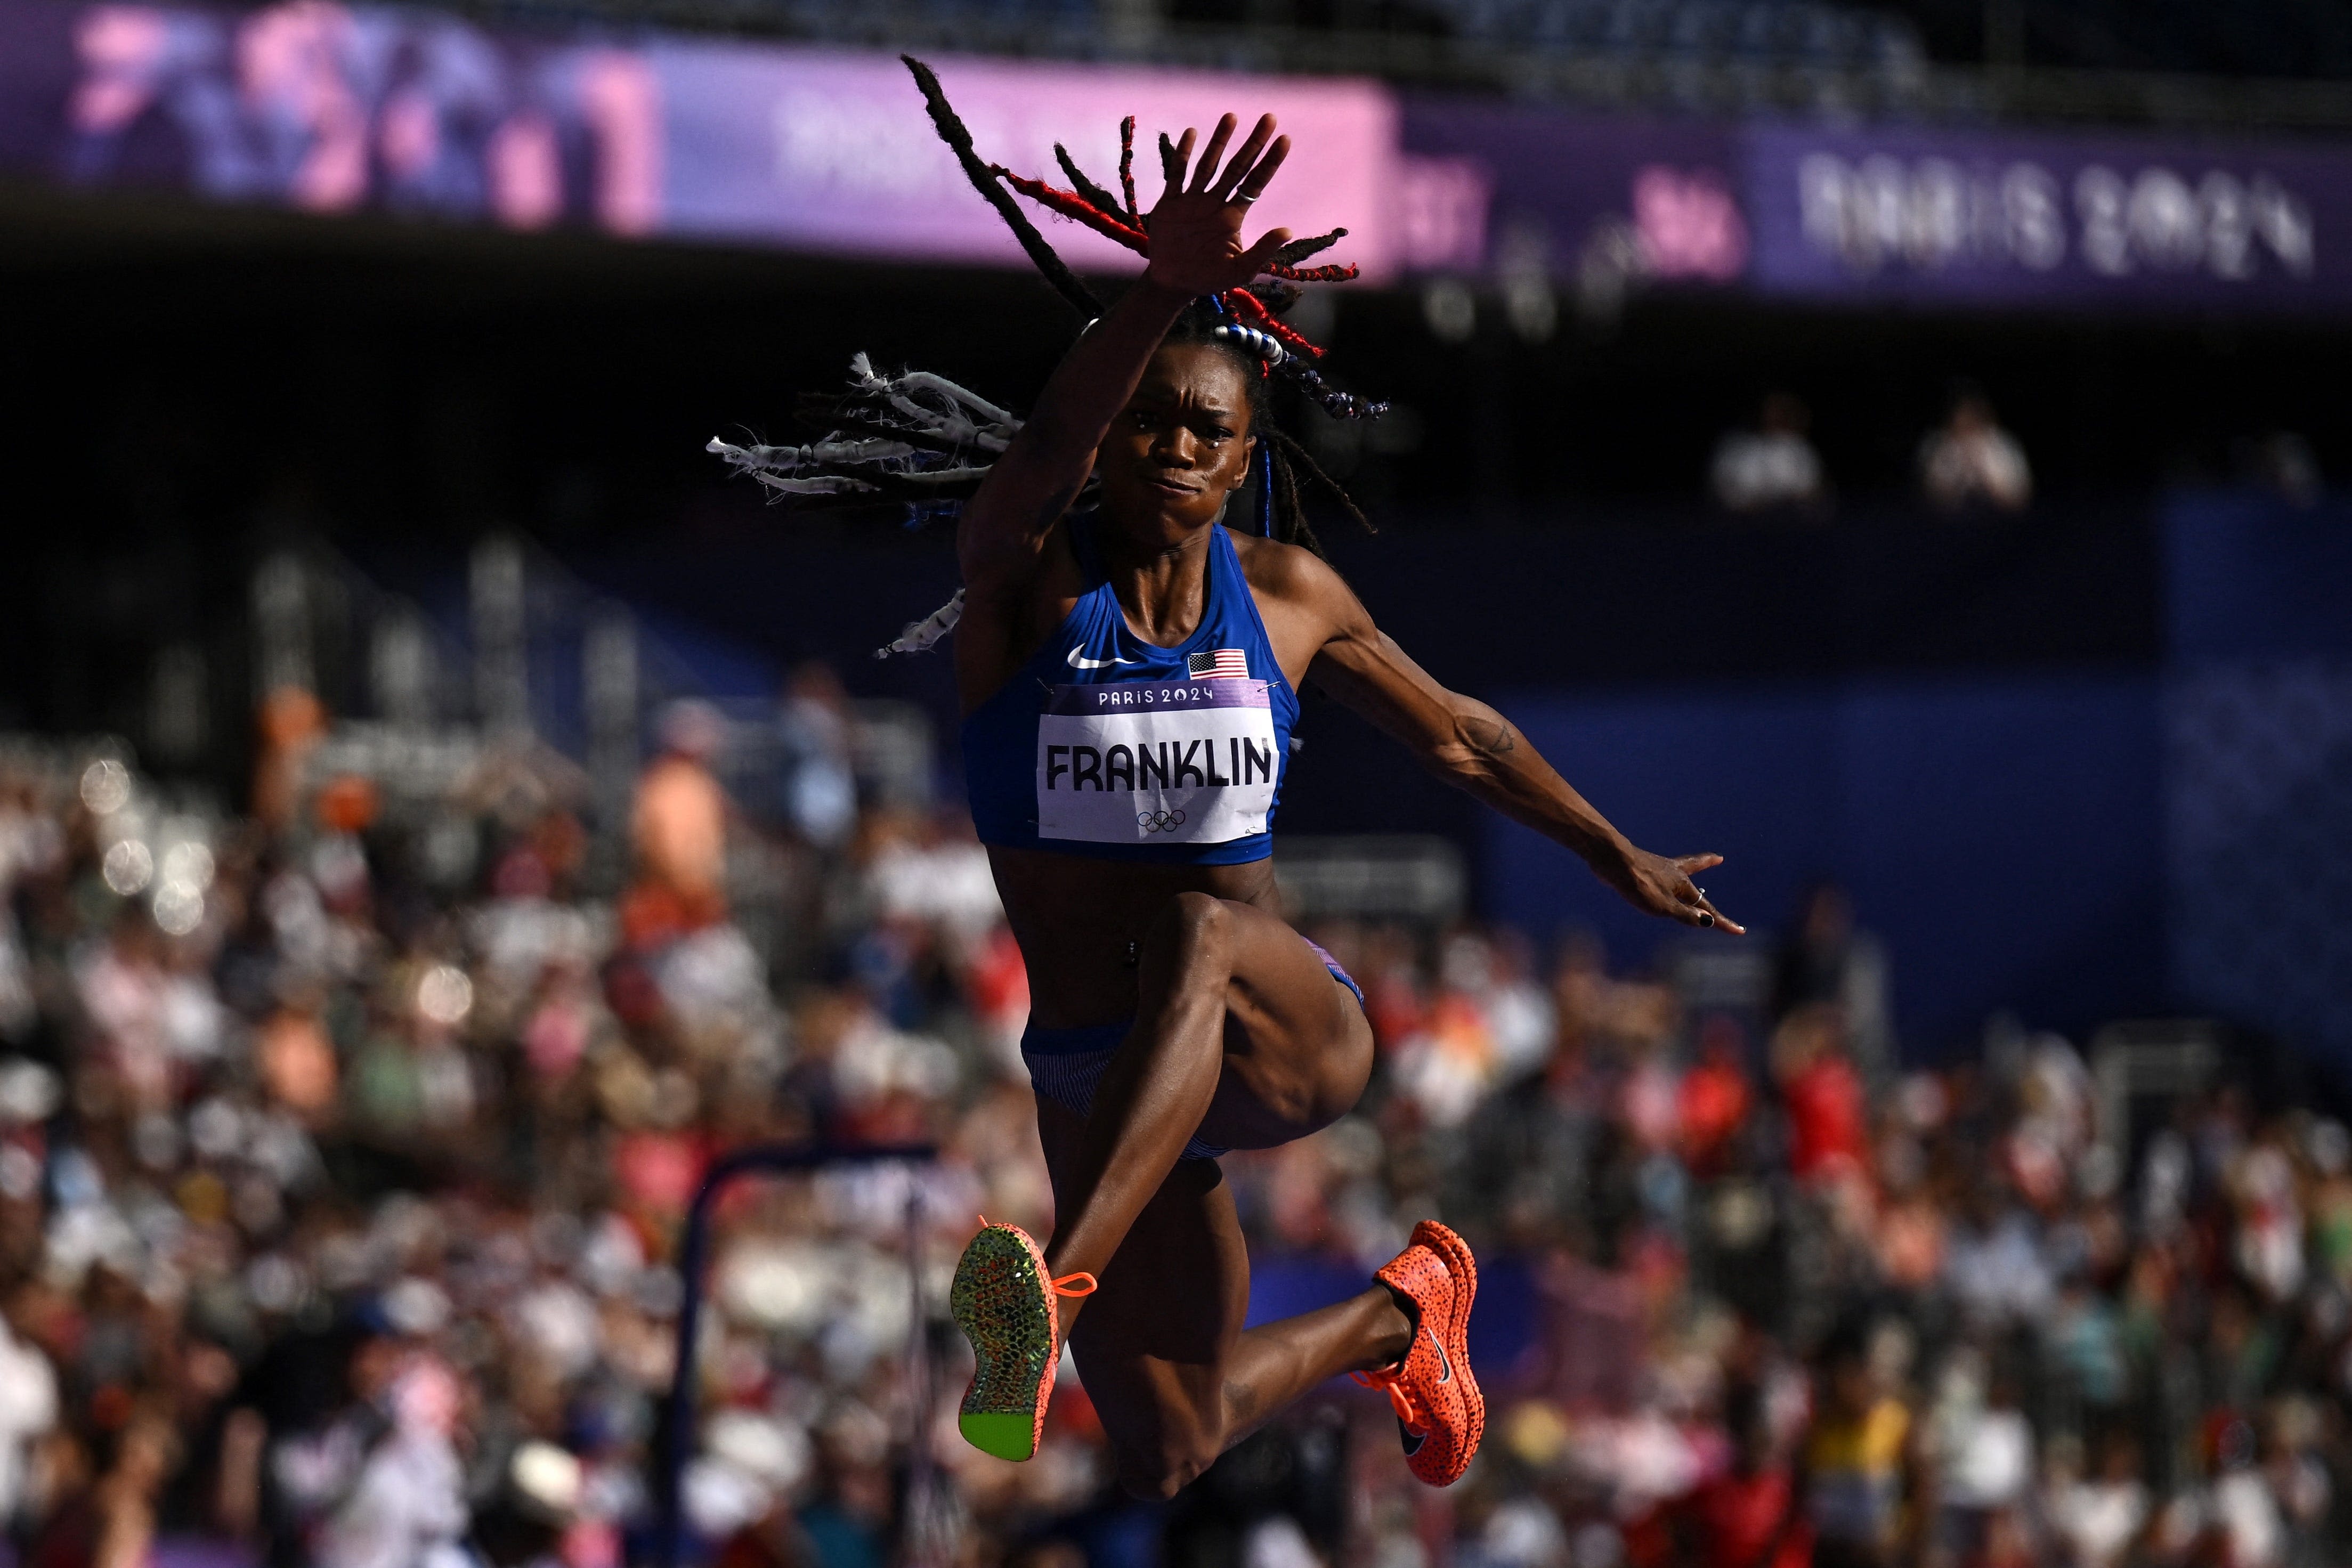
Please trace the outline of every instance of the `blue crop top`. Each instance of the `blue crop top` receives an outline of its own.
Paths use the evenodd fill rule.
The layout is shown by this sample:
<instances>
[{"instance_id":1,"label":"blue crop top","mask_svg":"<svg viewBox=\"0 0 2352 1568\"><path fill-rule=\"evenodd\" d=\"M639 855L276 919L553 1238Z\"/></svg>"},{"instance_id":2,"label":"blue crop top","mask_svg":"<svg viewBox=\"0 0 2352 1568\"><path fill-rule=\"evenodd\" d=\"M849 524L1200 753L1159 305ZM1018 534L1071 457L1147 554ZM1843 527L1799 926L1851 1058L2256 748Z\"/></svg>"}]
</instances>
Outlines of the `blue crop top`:
<instances>
[{"instance_id":1,"label":"blue crop top","mask_svg":"<svg viewBox=\"0 0 2352 1568\"><path fill-rule=\"evenodd\" d=\"M1201 623L1181 645L1163 648L1135 637L1091 547L1091 518L1072 518L1071 538L1087 585L1063 623L1020 671L962 722L961 742L971 810L980 841L994 846L1041 849L1091 858L1181 864L1231 864L1265 860L1299 704L1275 659L1231 538L1222 525L1212 529Z\"/></svg>"}]
</instances>

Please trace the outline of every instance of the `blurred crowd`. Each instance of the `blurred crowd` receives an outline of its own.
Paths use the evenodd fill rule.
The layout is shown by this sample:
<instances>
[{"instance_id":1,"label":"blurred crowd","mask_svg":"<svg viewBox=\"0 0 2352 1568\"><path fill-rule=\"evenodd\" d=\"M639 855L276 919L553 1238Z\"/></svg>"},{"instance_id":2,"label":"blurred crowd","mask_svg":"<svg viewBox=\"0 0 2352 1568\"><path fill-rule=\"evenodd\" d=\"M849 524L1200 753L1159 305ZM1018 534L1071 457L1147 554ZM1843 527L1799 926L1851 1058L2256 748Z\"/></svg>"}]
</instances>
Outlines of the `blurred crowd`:
<instances>
[{"instance_id":1,"label":"blurred crowd","mask_svg":"<svg viewBox=\"0 0 2352 1568\"><path fill-rule=\"evenodd\" d=\"M2102 1124L2099 1082L2069 1040L1995 1020L1977 1058L1937 1071L1897 1069L1883 1047L1884 959L1825 888L1792 925L1758 1009L1693 1006L1665 981L1611 977L1591 946L1570 941L1541 978L1510 933L1460 931L1437 939L1430 968L1397 936L1325 935L1368 977L1387 1071L1360 1116L1275 1155L1229 1159L1264 1244L1382 1257L1415 1214L1437 1211L1524 1278L1526 1324L1479 1367L1491 1401L1487 1448L1436 1533L1403 1496L1369 1504L1374 1549L1396 1563L1468 1560L1497 1568L1784 1568L1912 1564L1955 1568L2314 1565L2352 1553L2352 1135L2307 1108L2263 1113L2223 1074L2181 1076Z\"/></svg>"},{"instance_id":2,"label":"blurred crowd","mask_svg":"<svg viewBox=\"0 0 2352 1568\"><path fill-rule=\"evenodd\" d=\"M1784 391L1766 394L1754 426L1727 432L1717 444L1710 468L1710 486L1718 503L1731 512L1827 517L1834 492L1819 455L1809 437L1811 416L1803 402ZM1979 390L1964 383L1954 391L1946 420L1921 436L1916 459L1920 495L1939 512L1983 516L2020 512L2031 503L2033 492L2031 470L2021 443L1999 423L1991 405Z\"/></svg>"},{"instance_id":3,"label":"blurred crowd","mask_svg":"<svg viewBox=\"0 0 2352 1568\"><path fill-rule=\"evenodd\" d=\"M1834 516L1837 486L1811 437L1811 413L1804 402L1790 392L1776 390L1762 396L1753 421L1722 433L1708 461L1707 486L1717 505L1731 514L1824 522ZM2034 476L2022 441L2001 423L1986 392L1971 382L1955 382L1942 420L1921 434L1914 455L1918 497L1937 514L1982 519L2025 513L2035 500ZM2294 431L2274 430L2233 441L2229 460L2239 483L2302 508L2317 504L2326 480L2309 440Z\"/></svg>"},{"instance_id":4,"label":"blurred crowd","mask_svg":"<svg viewBox=\"0 0 2352 1568\"><path fill-rule=\"evenodd\" d=\"M1381 1054L1363 1105L1308 1141L1225 1159L1267 1302L1358 1287L1424 1214L1455 1224L1488 1262L1473 1342L1491 1406L1486 1451L1464 1484L1438 1494L1408 1480L1384 1401L1338 1385L1238 1448L1173 1505L1118 1497L1081 1382L1064 1377L1039 1458L1013 1467L965 1448L951 1419L969 1359L943 1314L946 1279L978 1213L1048 1230L1052 1209L1017 1051L1027 984L967 822L872 788L858 713L817 673L758 719L675 708L625 810L601 827L575 775L523 742L482 748L431 792L332 767L323 718L292 697L268 714L251 811L233 815L142 775L121 753L19 746L0 761L0 1525L26 1564L613 1567L653 1559L688 1207L712 1154L751 1143L934 1144L939 1158L742 1181L719 1198L681 1494L688 1558L740 1568L1570 1568L2331 1563L2352 1547L2352 1136L2307 1111L2265 1113L2221 1082L2150 1101L2125 1135L2104 1124L2084 1058L2063 1039L1996 1030L1979 1059L1935 1071L1898 1068L1885 1014L1886 961L1829 889L1802 910L1745 998L1612 968L1588 939L1547 953L1511 930L1317 920L1312 933L1363 982ZM756 789L724 766L755 723L764 768Z\"/></svg>"}]
</instances>

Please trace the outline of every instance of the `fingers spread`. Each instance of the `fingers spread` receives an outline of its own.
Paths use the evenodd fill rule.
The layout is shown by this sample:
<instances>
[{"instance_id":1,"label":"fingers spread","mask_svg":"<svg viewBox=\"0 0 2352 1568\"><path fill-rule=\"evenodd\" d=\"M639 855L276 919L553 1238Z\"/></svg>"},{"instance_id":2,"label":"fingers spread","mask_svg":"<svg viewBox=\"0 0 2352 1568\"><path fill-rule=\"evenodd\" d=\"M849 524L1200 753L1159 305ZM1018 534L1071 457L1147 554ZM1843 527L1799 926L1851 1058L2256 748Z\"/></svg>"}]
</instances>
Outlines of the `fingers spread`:
<instances>
[{"instance_id":1,"label":"fingers spread","mask_svg":"<svg viewBox=\"0 0 2352 1568\"><path fill-rule=\"evenodd\" d=\"M1239 186L1244 177L1250 172L1274 135L1276 122L1271 113L1261 116L1250 133L1216 178L1213 191L1222 200L1230 200Z\"/></svg>"},{"instance_id":2,"label":"fingers spread","mask_svg":"<svg viewBox=\"0 0 2352 1568\"><path fill-rule=\"evenodd\" d=\"M1287 135L1276 138L1271 147L1242 181L1234 196L1246 201L1255 201L1265 189L1286 158L1292 145Z\"/></svg>"},{"instance_id":3,"label":"fingers spread","mask_svg":"<svg viewBox=\"0 0 2352 1568\"><path fill-rule=\"evenodd\" d=\"M1194 166L1191 190L1195 193L1207 192L1215 177L1221 159L1236 126L1235 117L1229 112L1220 119L1198 162Z\"/></svg>"}]
</instances>

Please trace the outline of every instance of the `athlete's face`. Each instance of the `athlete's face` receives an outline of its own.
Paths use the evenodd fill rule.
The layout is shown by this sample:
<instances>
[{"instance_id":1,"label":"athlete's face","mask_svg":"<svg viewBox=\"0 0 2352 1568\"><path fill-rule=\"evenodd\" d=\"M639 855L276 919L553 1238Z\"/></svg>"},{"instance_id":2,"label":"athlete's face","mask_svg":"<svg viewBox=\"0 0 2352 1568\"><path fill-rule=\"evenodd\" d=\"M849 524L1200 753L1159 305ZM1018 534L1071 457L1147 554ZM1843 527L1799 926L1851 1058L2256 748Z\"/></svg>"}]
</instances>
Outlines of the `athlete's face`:
<instances>
[{"instance_id":1,"label":"athlete's face","mask_svg":"<svg viewBox=\"0 0 2352 1568\"><path fill-rule=\"evenodd\" d=\"M1229 494L1246 481L1255 444L1251 434L1245 370L1232 355L1201 344L1161 348L1151 360L1137 390L1110 428L1098 451L1096 471L1100 482L1103 516L1148 548L1171 545L1217 520Z\"/></svg>"}]
</instances>

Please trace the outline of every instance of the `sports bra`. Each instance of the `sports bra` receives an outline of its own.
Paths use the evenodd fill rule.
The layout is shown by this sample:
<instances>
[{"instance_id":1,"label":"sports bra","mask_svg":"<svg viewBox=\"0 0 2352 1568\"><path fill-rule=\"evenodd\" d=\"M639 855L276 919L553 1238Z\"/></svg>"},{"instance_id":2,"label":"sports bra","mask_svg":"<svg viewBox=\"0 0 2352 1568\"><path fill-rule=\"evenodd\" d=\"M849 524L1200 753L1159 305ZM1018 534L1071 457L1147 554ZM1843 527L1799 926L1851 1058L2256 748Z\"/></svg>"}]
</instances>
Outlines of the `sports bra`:
<instances>
[{"instance_id":1,"label":"sports bra","mask_svg":"<svg viewBox=\"0 0 2352 1568\"><path fill-rule=\"evenodd\" d=\"M964 719L961 742L971 812L981 842L1098 859L1183 864L1233 864L1265 859L1299 703L1276 663L1230 536L1221 524L1211 530L1201 623L1181 644L1163 648L1133 635L1093 547L1091 517L1072 517L1069 535L1087 585L1060 626L1005 685Z\"/></svg>"}]
</instances>

